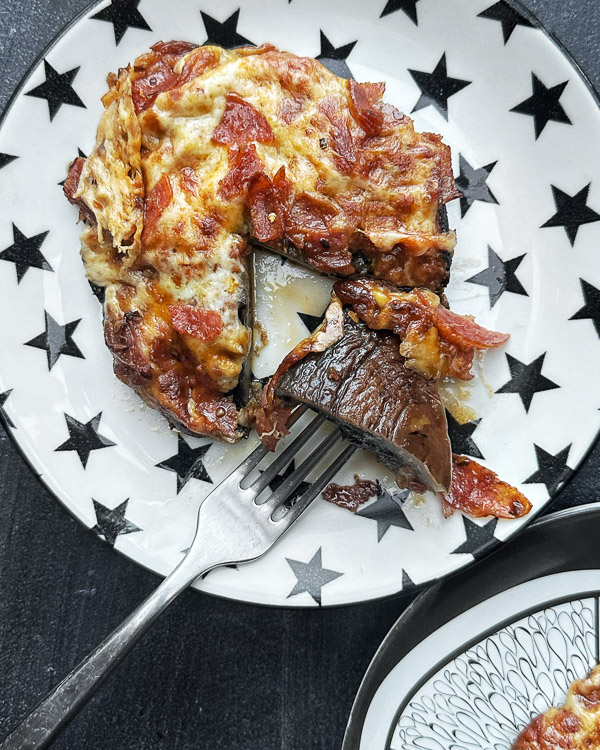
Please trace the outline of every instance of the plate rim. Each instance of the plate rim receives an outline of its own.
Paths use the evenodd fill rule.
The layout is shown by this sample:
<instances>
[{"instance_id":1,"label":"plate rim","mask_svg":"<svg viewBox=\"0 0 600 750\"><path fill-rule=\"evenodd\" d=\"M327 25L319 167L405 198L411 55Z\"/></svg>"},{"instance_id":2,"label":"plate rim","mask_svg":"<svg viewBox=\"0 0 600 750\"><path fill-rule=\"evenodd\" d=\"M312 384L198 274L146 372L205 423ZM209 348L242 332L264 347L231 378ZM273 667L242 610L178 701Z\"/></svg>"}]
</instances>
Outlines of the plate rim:
<instances>
[{"instance_id":1,"label":"plate rim","mask_svg":"<svg viewBox=\"0 0 600 750\"><path fill-rule=\"evenodd\" d=\"M390 664L386 664L388 653L405 628L410 628L413 618L418 617L420 612L430 612L436 607L437 611L451 599L459 595L445 589L451 584L463 583L463 579L471 578L471 583L498 568L505 572L511 561L511 547L520 544L524 548L528 537L544 533L547 527L561 526L564 519L574 519L578 523L584 523L587 517L591 517L600 524L600 502L591 502L553 512L538 519L526 527L524 533L503 546L501 557L493 553L466 570L459 571L439 581L415 597L390 628L374 654L362 678L349 713L341 750L358 750L365 719L372 701L382 683L400 661L410 653L427 637L472 608L518 585L570 569L566 561L562 560L557 563L551 558L544 559L545 569L522 570L522 575L518 581L503 579L497 589L490 593L485 587L473 587L472 599L458 608L442 615L433 627L424 629L423 633L399 657L393 656ZM496 627L500 628L507 623L500 619ZM425 680L427 675L423 675L419 681ZM600 571L600 560L596 568Z\"/></svg>"},{"instance_id":2,"label":"plate rim","mask_svg":"<svg viewBox=\"0 0 600 750\"><path fill-rule=\"evenodd\" d=\"M437 587L443 582L475 568L524 533L546 520L567 512L594 505L600 507L600 501L552 513L541 518L539 514L545 512L579 473L591 454L600 444L600 428L577 464L561 485L549 498L546 505L527 519L503 540L496 538L479 550L476 557L456 570L441 574L420 583L414 583L406 589L363 600L320 605L317 609L335 609L361 605L386 599L401 598L411 595L416 597L401 617L407 612L432 589ZM15 102L26 86L29 78L51 50L61 41L64 36L96 7L103 4L106 0L91 0L59 29L39 52L25 70L0 113L0 131L3 126ZM567 60L586 87L600 111L600 93L578 61L554 32L541 22L537 15L519 0L502 0L531 21L535 29L543 32ZM29 470L52 498L93 538L99 539L74 511L66 505L44 480L43 475L39 473L11 428L10 419L4 408L0 407L0 422L12 445ZM256 606L281 609L307 609L306 605L294 602L278 604L249 601L232 596L199 589L191 586L191 590L217 598ZM113 546L114 551L135 565L162 579L164 575ZM396 625L394 625L374 655L374 659ZM342 750L346 750L346 734ZM371 669L372 661L367 671Z\"/></svg>"}]
</instances>

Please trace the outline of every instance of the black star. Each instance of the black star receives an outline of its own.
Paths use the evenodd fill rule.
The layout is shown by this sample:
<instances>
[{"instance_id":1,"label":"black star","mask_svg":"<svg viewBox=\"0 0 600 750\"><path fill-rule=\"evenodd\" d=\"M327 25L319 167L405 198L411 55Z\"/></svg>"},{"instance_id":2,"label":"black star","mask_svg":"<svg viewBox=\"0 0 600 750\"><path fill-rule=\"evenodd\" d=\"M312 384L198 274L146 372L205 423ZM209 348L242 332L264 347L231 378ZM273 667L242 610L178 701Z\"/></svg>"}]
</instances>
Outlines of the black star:
<instances>
[{"instance_id":1,"label":"black star","mask_svg":"<svg viewBox=\"0 0 600 750\"><path fill-rule=\"evenodd\" d=\"M64 415L69 433L69 438L54 450L57 451L76 451L81 461L83 467L85 470L91 451L117 445L99 433L99 426L102 413L101 412L86 423L82 423L67 414Z\"/></svg>"},{"instance_id":2,"label":"black star","mask_svg":"<svg viewBox=\"0 0 600 750\"><path fill-rule=\"evenodd\" d=\"M298 315L310 333L312 334L315 330L321 323L323 320L323 314L319 316L315 316L304 313L298 312Z\"/></svg>"},{"instance_id":3,"label":"black star","mask_svg":"<svg viewBox=\"0 0 600 750\"><path fill-rule=\"evenodd\" d=\"M48 366L50 371L62 353L63 354L85 359L76 343L72 340L72 336L78 325L81 319L62 325L56 322L50 314L45 311L45 323L46 327L45 331L24 344L26 345L45 350L47 354Z\"/></svg>"},{"instance_id":4,"label":"black star","mask_svg":"<svg viewBox=\"0 0 600 750\"><path fill-rule=\"evenodd\" d=\"M114 546L116 540L118 536L140 531L142 529L126 519L125 514L129 500L127 499L115 508L110 509L98 502L92 498L97 522L90 530L94 532L99 536L103 537L110 546Z\"/></svg>"},{"instance_id":5,"label":"black star","mask_svg":"<svg viewBox=\"0 0 600 750\"><path fill-rule=\"evenodd\" d=\"M292 474L296 467L294 459L285 470L274 477L268 485L272 493L275 492L284 481ZM302 481L287 500L285 504L287 507L291 507L295 502L304 492L310 488L311 484L305 481Z\"/></svg>"},{"instance_id":6,"label":"black star","mask_svg":"<svg viewBox=\"0 0 600 750\"><path fill-rule=\"evenodd\" d=\"M479 525L465 516L463 516L463 520L466 536L466 540L450 554L467 553L471 553L476 558L482 556L489 548L497 545L499 540L494 535L494 531L496 527L498 518L495 518L483 525Z\"/></svg>"},{"instance_id":7,"label":"black star","mask_svg":"<svg viewBox=\"0 0 600 750\"><path fill-rule=\"evenodd\" d=\"M0 152L0 169L4 167L10 163L19 157L12 155Z\"/></svg>"},{"instance_id":8,"label":"black star","mask_svg":"<svg viewBox=\"0 0 600 750\"><path fill-rule=\"evenodd\" d=\"M551 184L556 209L556 213L542 225L542 228L563 226L572 245L573 247L580 225L600 221L600 215L586 204L591 183L589 183L572 197L570 195Z\"/></svg>"},{"instance_id":9,"label":"black star","mask_svg":"<svg viewBox=\"0 0 600 750\"><path fill-rule=\"evenodd\" d=\"M47 231L31 237L26 237L13 223L13 244L4 250L0 252L0 259L15 263L18 284L29 268L37 268L50 271L54 271L41 252L40 248L48 233Z\"/></svg>"},{"instance_id":10,"label":"black star","mask_svg":"<svg viewBox=\"0 0 600 750\"><path fill-rule=\"evenodd\" d=\"M481 419L477 419L471 422L464 424L459 424L455 418L447 411L448 431L453 452L460 455L464 454L476 458L484 459L485 458L472 438L472 435L481 421Z\"/></svg>"},{"instance_id":11,"label":"black star","mask_svg":"<svg viewBox=\"0 0 600 750\"><path fill-rule=\"evenodd\" d=\"M571 316L570 320L581 319L588 319L592 320L597 333L600 337L600 290L599 290L584 280L580 279L585 302L584 306L578 310L575 314Z\"/></svg>"},{"instance_id":12,"label":"black star","mask_svg":"<svg viewBox=\"0 0 600 750\"><path fill-rule=\"evenodd\" d=\"M532 116L534 120L535 138L537 140L550 120L561 123L572 124L559 100L569 81L547 88L536 75L532 72L532 81L533 91L532 96L514 107L509 111Z\"/></svg>"},{"instance_id":13,"label":"black star","mask_svg":"<svg viewBox=\"0 0 600 750\"><path fill-rule=\"evenodd\" d=\"M504 41L506 45L517 25L534 28L534 24L504 0L501 0L477 15L481 17L501 22Z\"/></svg>"},{"instance_id":14,"label":"black star","mask_svg":"<svg viewBox=\"0 0 600 750\"><path fill-rule=\"evenodd\" d=\"M202 460L204 456L211 446L211 443L192 449L180 434L178 436L178 453L155 466L177 473L177 493L179 493L189 480L193 478L209 483L213 482L206 469Z\"/></svg>"},{"instance_id":15,"label":"black star","mask_svg":"<svg viewBox=\"0 0 600 750\"><path fill-rule=\"evenodd\" d=\"M379 542L391 526L411 530L413 529L402 508L402 502L408 495L408 491L400 492L392 496L387 490L382 489L376 500L365 508L357 512L356 515L377 521L377 538Z\"/></svg>"},{"instance_id":16,"label":"black star","mask_svg":"<svg viewBox=\"0 0 600 750\"><path fill-rule=\"evenodd\" d=\"M144 30L153 31L152 30L138 9L140 0L112 0L111 4L90 17L91 18L109 22L113 24L116 45L118 45L123 37L128 28L136 28Z\"/></svg>"},{"instance_id":17,"label":"black star","mask_svg":"<svg viewBox=\"0 0 600 750\"><path fill-rule=\"evenodd\" d=\"M46 79L45 81L26 93L26 95L46 99L49 107L50 120L52 121L63 103L84 108L86 107L71 85L79 69L79 66L64 73L60 74L45 60L44 61Z\"/></svg>"},{"instance_id":18,"label":"black star","mask_svg":"<svg viewBox=\"0 0 600 750\"><path fill-rule=\"evenodd\" d=\"M297 579L295 586L289 594L287 598L307 591L317 604L321 606L321 593L322 587L344 574L328 569L322 567L322 548L319 548L311 560L307 563L287 558L286 559Z\"/></svg>"},{"instance_id":19,"label":"black star","mask_svg":"<svg viewBox=\"0 0 600 750\"><path fill-rule=\"evenodd\" d=\"M450 77L447 74L446 54L444 53L432 73L409 69L410 74L421 90L421 95L412 111L416 111L430 105L434 108L448 121L448 99L470 84L472 82Z\"/></svg>"},{"instance_id":20,"label":"black star","mask_svg":"<svg viewBox=\"0 0 600 750\"><path fill-rule=\"evenodd\" d=\"M96 284L88 280L91 290L93 294L102 305L105 299L105 287Z\"/></svg>"},{"instance_id":21,"label":"black star","mask_svg":"<svg viewBox=\"0 0 600 750\"><path fill-rule=\"evenodd\" d=\"M323 65L336 75L345 78L353 78L352 74L346 62L347 59L358 40L356 40L337 48L334 47L321 29L320 34L320 40L321 50L317 58Z\"/></svg>"},{"instance_id":22,"label":"black star","mask_svg":"<svg viewBox=\"0 0 600 750\"><path fill-rule=\"evenodd\" d=\"M529 296L516 276L516 271L525 256L523 255L516 257L505 262L501 260L492 248L488 245L488 267L465 281L476 284L488 287L490 303L492 309L502 294L506 291L526 296Z\"/></svg>"},{"instance_id":23,"label":"black star","mask_svg":"<svg viewBox=\"0 0 600 750\"><path fill-rule=\"evenodd\" d=\"M402 10L414 23L416 25L418 25L417 9L416 5L419 0L388 0L380 17L390 14L398 10Z\"/></svg>"},{"instance_id":24,"label":"black star","mask_svg":"<svg viewBox=\"0 0 600 750\"><path fill-rule=\"evenodd\" d=\"M498 204L497 200L488 186L486 182L490 174L497 162L491 163L478 169L474 169L468 162L462 154L459 156L460 174L455 181L458 188L461 193L460 201L461 211L461 216L464 217L469 209L476 200L494 204Z\"/></svg>"},{"instance_id":25,"label":"black star","mask_svg":"<svg viewBox=\"0 0 600 750\"><path fill-rule=\"evenodd\" d=\"M544 483L551 496L567 479L574 471L567 465L568 455L572 444L570 444L555 455L550 454L536 444L534 444L538 469L529 477L523 483Z\"/></svg>"},{"instance_id":26,"label":"black star","mask_svg":"<svg viewBox=\"0 0 600 750\"><path fill-rule=\"evenodd\" d=\"M495 392L498 393L518 393L521 399L526 412L528 412L534 395L539 392L550 390L561 387L542 375L541 372L546 354L544 353L534 361L527 365L508 354L505 354L512 379Z\"/></svg>"},{"instance_id":27,"label":"black star","mask_svg":"<svg viewBox=\"0 0 600 750\"><path fill-rule=\"evenodd\" d=\"M223 22L218 21L206 13L201 10L201 14L208 37L203 44L213 44L228 48L245 45L252 45L253 43L238 33L237 28L240 10L238 9L228 18Z\"/></svg>"},{"instance_id":28,"label":"black star","mask_svg":"<svg viewBox=\"0 0 600 750\"><path fill-rule=\"evenodd\" d=\"M0 411L3 415L6 422L9 427L14 429L15 425L14 424L4 409L4 405L6 401L12 392L13 389L0 393Z\"/></svg>"},{"instance_id":29,"label":"black star","mask_svg":"<svg viewBox=\"0 0 600 750\"><path fill-rule=\"evenodd\" d=\"M402 568L402 590L403 592L411 588L415 587L416 584L414 582L410 577L406 571Z\"/></svg>"}]
</instances>

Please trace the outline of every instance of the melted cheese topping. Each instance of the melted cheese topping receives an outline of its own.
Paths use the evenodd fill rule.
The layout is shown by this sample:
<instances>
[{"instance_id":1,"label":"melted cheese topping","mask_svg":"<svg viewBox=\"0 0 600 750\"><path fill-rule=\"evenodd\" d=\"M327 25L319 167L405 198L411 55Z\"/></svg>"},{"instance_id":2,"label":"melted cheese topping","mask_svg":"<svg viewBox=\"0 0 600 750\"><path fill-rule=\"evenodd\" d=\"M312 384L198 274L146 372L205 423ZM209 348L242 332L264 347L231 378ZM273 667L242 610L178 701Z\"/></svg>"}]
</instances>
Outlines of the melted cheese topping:
<instances>
[{"instance_id":1,"label":"melted cheese topping","mask_svg":"<svg viewBox=\"0 0 600 750\"><path fill-rule=\"evenodd\" d=\"M569 689L564 705L559 708L551 708L545 713L535 718L531 723L519 736L513 746L513 750L598 750L600 746L600 665L585 679L574 682Z\"/></svg>"},{"instance_id":2,"label":"melted cheese topping","mask_svg":"<svg viewBox=\"0 0 600 750\"><path fill-rule=\"evenodd\" d=\"M84 232L82 254L90 280L107 287L106 338L117 361L116 372L148 401L193 432L237 440L241 433L218 422L238 413L223 397L235 388L251 345L249 322L239 317L248 304L248 276L244 262L248 233L279 249L293 243L317 269L353 273L352 253L359 251L369 256L374 274L402 283L405 264L413 263L428 274L430 261L419 262L420 256L453 249L454 235L439 233L438 214L440 204L454 196L449 151L437 136L416 134L411 119L379 101L384 88L379 84L357 84L335 76L317 61L281 52L270 46L229 51L215 47L196 48L176 42L158 45L117 76L109 76L110 89L103 99L106 109L99 126L96 146L82 167L76 191L71 196L97 224ZM263 192L251 192L262 178Z\"/></svg>"}]
</instances>

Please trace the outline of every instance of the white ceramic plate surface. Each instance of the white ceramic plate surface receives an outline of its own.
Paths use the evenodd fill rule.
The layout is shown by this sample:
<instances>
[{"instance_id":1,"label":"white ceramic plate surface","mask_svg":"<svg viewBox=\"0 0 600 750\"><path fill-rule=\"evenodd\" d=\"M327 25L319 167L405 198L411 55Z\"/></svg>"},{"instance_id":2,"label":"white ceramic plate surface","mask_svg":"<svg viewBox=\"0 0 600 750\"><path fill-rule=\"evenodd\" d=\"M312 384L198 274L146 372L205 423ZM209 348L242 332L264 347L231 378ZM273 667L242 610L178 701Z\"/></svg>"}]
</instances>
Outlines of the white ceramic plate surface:
<instances>
[{"instance_id":1,"label":"white ceramic plate surface","mask_svg":"<svg viewBox=\"0 0 600 750\"><path fill-rule=\"evenodd\" d=\"M384 0L370 3L345 0L239 0L179 2L115 0L89 8L45 51L13 99L0 127L0 395L1 407L11 435L43 482L76 517L125 555L162 575L170 571L192 539L198 503L256 443L256 436L233 447L178 436L113 375L111 358L103 343L100 305L83 274L75 209L65 201L60 184L72 157L92 150L107 73L128 63L158 40L176 38L225 44L270 42L297 53L316 56L341 75L387 83L386 99L413 116L419 129L440 132L453 149L455 174L465 197L448 208L459 238L448 295L455 311L474 314L483 325L512 334L505 348L486 354L483 379L470 395L481 421L451 430L456 450L477 457L527 494L538 512L587 453L600 427L597 373L600 368L600 267L597 262L600 228L600 151L580 146L600 140L600 112L595 96L569 59L528 14L492 0ZM385 491L356 516L318 499L296 528L261 561L241 568L216 570L197 586L214 594L265 604L303 606L346 604L385 596L458 570L517 531L523 522L470 521L458 514L444 521L437 499L399 494L389 473L363 451L343 471L337 481L350 482L354 474L379 479ZM271 340L254 364L255 375L265 378L326 307L329 282L264 255L259 313Z\"/></svg>"}]
</instances>

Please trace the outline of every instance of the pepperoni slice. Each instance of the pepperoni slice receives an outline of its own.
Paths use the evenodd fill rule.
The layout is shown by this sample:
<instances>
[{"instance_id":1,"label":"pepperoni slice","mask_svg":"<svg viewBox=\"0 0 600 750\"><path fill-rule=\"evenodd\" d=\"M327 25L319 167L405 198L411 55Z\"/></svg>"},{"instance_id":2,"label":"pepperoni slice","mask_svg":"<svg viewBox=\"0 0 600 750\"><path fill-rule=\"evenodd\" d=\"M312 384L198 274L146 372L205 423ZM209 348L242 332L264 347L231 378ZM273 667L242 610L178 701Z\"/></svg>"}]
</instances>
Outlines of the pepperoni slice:
<instances>
[{"instance_id":1,"label":"pepperoni slice","mask_svg":"<svg viewBox=\"0 0 600 750\"><path fill-rule=\"evenodd\" d=\"M365 132L368 136L374 136L380 133L384 120L384 113L378 109L373 105L382 97L386 85L382 83L358 83L353 79L349 79L348 84L350 95L350 109L354 118Z\"/></svg>"},{"instance_id":2,"label":"pepperoni slice","mask_svg":"<svg viewBox=\"0 0 600 750\"><path fill-rule=\"evenodd\" d=\"M223 328L223 322L219 313L192 305L180 305L176 306L169 306L169 311L172 321L174 329L180 333L184 333L204 341L210 341L220 334Z\"/></svg>"},{"instance_id":3,"label":"pepperoni slice","mask_svg":"<svg viewBox=\"0 0 600 750\"><path fill-rule=\"evenodd\" d=\"M286 210L286 198L289 191L289 184L285 175L285 167L282 166L272 181L266 174L259 174L252 179L248 193L247 204L249 208L254 230L254 234L259 241L264 242L280 239L284 235Z\"/></svg>"},{"instance_id":4,"label":"pepperoni slice","mask_svg":"<svg viewBox=\"0 0 600 750\"><path fill-rule=\"evenodd\" d=\"M252 142L273 143L275 139L272 129L263 114L236 93L231 92L226 95L226 105L222 117L213 134L212 140L219 144L239 147Z\"/></svg>"},{"instance_id":5,"label":"pepperoni slice","mask_svg":"<svg viewBox=\"0 0 600 750\"><path fill-rule=\"evenodd\" d=\"M479 325L470 317L456 314L441 305L434 307L435 324L441 336L457 346L479 349L495 348L505 343L511 337L507 334L489 330Z\"/></svg>"},{"instance_id":6,"label":"pepperoni slice","mask_svg":"<svg viewBox=\"0 0 600 750\"><path fill-rule=\"evenodd\" d=\"M179 77L173 69L178 59L197 47L196 44L180 41L160 42L152 46L152 52L145 55L141 58L146 67L142 67L132 83L132 96L136 112L139 113L151 107L158 95L175 87L179 82Z\"/></svg>"},{"instance_id":7,"label":"pepperoni slice","mask_svg":"<svg viewBox=\"0 0 600 750\"><path fill-rule=\"evenodd\" d=\"M173 190L169 176L164 172L159 180L155 185L146 200L144 223L144 231L152 229L160 217L165 208L171 201L173 197Z\"/></svg>"},{"instance_id":8,"label":"pepperoni slice","mask_svg":"<svg viewBox=\"0 0 600 750\"><path fill-rule=\"evenodd\" d=\"M443 507L446 518L457 510L461 510L473 517L495 516L499 518L505 518L512 519L524 516L531 510L531 503L516 488L501 480L494 472L466 456L453 455L453 464L452 481L450 491L443 499Z\"/></svg>"},{"instance_id":9,"label":"pepperoni slice","mask_svg":"<svg viewBox=\"0 0 600 750\"><path fill-rule=\"evenodd\" d=\"M220 181L218 193L225 201L244 192L252 178L264 172L264 165L258 157L255 146L252 143L245 146L240 150L231 151L229 156L230 172Z\"/></svg>"}]
</instances>

